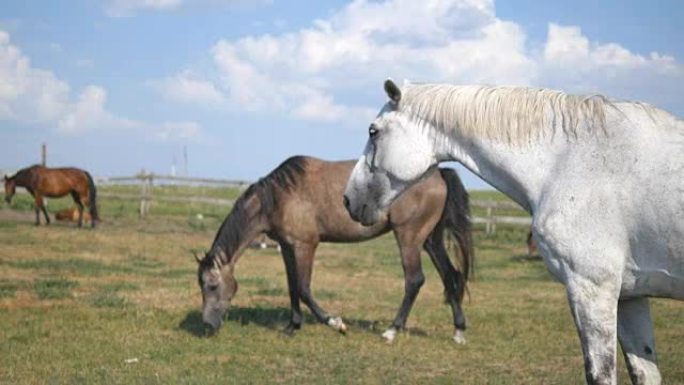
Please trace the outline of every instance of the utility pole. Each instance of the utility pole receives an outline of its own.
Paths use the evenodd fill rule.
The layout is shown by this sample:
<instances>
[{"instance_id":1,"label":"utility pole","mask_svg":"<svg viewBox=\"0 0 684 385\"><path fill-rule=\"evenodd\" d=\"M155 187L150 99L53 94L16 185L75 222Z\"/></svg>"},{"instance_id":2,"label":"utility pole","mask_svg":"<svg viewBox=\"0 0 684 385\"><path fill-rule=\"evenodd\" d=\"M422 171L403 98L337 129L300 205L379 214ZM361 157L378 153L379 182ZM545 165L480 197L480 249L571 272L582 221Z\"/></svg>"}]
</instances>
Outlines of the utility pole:
<instances>
[{"instance_id":1,"label":"utility pole","mask_svg":"<svg viewBox=\"0 0 684 385\"><path fill-rule=\"evenodd\" d=\"M187 147L185 144L183 147L184 165L184 176L188 177L188 160L187 151Z\"/></svg>"},{"instance_id":2,"label":"utility pole","mask_svg":"<svg viewBox=\"0 0 684 385\"><path fill-rule=\"evenodd\" d=\"M41 147L41 164L44 168L46 165L46 160L47 154L46 145L44 142Z\"/></svg>"}]
</instances>

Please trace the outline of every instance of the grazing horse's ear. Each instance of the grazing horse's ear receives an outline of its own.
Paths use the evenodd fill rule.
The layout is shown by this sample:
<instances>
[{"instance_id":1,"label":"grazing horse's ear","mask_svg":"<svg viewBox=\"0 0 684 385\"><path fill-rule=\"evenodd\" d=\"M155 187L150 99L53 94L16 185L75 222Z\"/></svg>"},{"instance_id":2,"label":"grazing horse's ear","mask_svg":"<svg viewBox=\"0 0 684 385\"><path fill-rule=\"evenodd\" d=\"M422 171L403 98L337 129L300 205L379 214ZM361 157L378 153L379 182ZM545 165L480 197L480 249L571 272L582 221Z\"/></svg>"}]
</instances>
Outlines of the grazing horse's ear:
<instances>
[{"instance_id":1,"label":"grazing horse's ear","mask_svg":"<svg viewBox=\"0 0 684 385\"><path fill-rule=\"evenodd\" d=\"M401 91L397 85L390 79L387 79L384 84L384 89L388 96L390 100L394 101L392 102L398 103L401 99Z\"/></svg>"},{"instance_id":2,"label":"grazing horse's ear","mask_svg":"<svg viewBox=\"0 0 684 385\"><path fill-rule=\"evenodd\" d=\"M196 251L193 250L192 253L195 259L198 264L201 263L201 259L199 257Z\"/></svg>"}]
</instances>

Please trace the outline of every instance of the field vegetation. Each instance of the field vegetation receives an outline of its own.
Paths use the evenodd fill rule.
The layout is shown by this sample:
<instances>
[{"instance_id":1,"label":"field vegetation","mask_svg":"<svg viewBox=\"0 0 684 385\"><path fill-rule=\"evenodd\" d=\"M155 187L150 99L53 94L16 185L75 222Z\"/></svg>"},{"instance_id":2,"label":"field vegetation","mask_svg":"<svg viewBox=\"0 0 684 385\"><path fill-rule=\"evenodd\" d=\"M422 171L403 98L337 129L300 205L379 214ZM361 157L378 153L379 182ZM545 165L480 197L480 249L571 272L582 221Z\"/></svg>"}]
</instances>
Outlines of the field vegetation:
<instances>
[{"instance_id":1,"label":"field vegetation","mask_svg":"<svg viewBox=\"0 0 684 385\"><path fill-rule=\"evenodd\" d=\"M578 384L584 381L583 362L577 337L562 286L552 280L541 260L526 256L526 228L498 226L495 234L487 235L478 227L475 234L477 263L464 308L468 320L467 345L457 345L450 339L453 331L448 306L444 304L440 281L428 258L422 260L427 279L409 319L409 328L390 346L379 337L396 314L403 292L403 275L395 242L390 234L370 242L352 245L322 244L315 261L313 291L323 308L344 318L351 330L343 336L316 322L307 312L306 325L292 338L279 333L289 318L289 302L283 263L277 249L250 249L240 258L236 272L240 287L221 332L210 338L205 337L199 309L201 304L192 252L208 248L229 207L155 202L147 219L138 219L137 202L104 198L99 202L103 222L96 230L75 228L73 224L58 223L35 228L31 199L21 194L11 205L0 209L0 384L262 384ZM660 365L665 384L684 384L684 302L656 299L652 303ZM197 187L155 187L155 194L199 195L233 200L240 192L233 189ZM138 193L135 186L105 186L101 192ZM50 212L73 205L67 198L48 202ZM473 192L472 199L506 199L496 192ZM619 383L630 383L623 361L619 357Z\"/></svg>"}]
</instances>

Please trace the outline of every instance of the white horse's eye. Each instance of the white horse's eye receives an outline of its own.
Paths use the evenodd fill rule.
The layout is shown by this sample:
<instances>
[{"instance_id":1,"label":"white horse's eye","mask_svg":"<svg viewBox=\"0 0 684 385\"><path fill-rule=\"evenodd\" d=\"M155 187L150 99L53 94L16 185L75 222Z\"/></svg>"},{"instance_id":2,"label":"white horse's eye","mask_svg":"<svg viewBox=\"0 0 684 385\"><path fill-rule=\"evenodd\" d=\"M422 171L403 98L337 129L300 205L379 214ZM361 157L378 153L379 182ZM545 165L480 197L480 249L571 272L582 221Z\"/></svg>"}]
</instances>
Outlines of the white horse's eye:
<instances>
[{"instance_id":1,"label":"white horse's eye","mask_svg":"<svg viewBox=\"0 0 684 385\"><path fill-rule=\"evenodd\" d=\"M369 128L369 137L372 139L374 139L377 135L379 132L379 131L374 124L371 124Z\"/></svg>"}]
</instances>

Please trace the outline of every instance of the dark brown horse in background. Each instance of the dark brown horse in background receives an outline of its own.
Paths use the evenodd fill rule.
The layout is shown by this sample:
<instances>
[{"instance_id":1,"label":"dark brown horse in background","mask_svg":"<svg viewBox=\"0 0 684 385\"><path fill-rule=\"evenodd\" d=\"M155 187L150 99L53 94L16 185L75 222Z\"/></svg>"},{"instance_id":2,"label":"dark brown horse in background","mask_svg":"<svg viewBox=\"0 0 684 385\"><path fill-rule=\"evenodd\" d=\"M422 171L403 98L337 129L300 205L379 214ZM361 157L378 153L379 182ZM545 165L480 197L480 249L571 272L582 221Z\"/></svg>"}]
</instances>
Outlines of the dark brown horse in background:
<instances>
[{"instance_id":1,"label":"dark brown horse in background","mask_svg":"<svg viewBox=\"0 0 684 385\"><path fill-rule=\"evenodd\" d=\"M420 260L421 249L426 250L441 277L447 302L451 305L455 327L454 341L464 343L465 318L460 307L473 256L468 196L457 174L451 169L439 169L407 191L392 204L384 219L374 226L365 227L351 220L343 204L343 190L356 161L328 162L314 158L299 156L287 160L265 177L250 186L239 198L218 231L210 251L198 263L198 279L203 298L203 321L213 332L218 329L237 289L234 267L240 255L255 237L263 233L279 243L285 264L292 310L290 323L284 331L291 333L302 326L300 300L306 304L318 320L342 332L346 332L346 326L339 317L332 317L316 303L310 288L314 255L318 242L357 242L377 237L392 230L398 242L405 276L405 296L391 327L382 335L390 342L395 338L397 331L405 327L406 320L424 279ZM451 234L459 244L461 271L455 269L450 260L444 242L445 229Z\"/></svg>"},{"instance_id":2,"label":"dark brown horse in background","mask_svg":"<svg viewBox=\"0 0 684 385\"><path fill-rule=\"evenodd\" d=\"M35 198L36 225L40 225L40 212L43 212L46 222L50 225L50 220L43 201L44 197L56 198L70 194L79 209L78 227L82 227L84 204L89 207L92 227L95 227L98 217L96 201L96 188L92 177L88 172L75 168L48 168L38 165L34 165L20 170L13 176L4 178L5 196L6 203L10 203L17 186L23 187Z\"/></svg>"}]
</instances>

